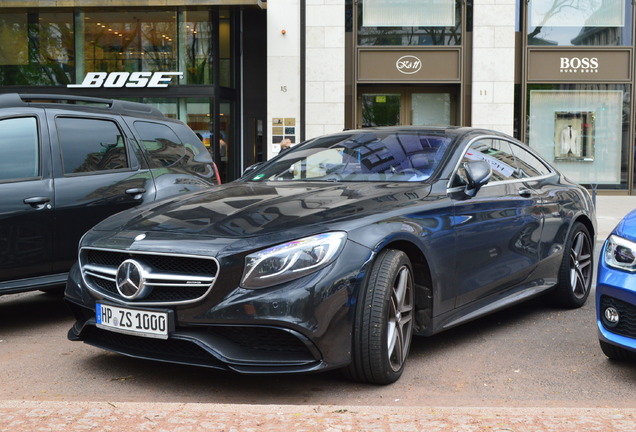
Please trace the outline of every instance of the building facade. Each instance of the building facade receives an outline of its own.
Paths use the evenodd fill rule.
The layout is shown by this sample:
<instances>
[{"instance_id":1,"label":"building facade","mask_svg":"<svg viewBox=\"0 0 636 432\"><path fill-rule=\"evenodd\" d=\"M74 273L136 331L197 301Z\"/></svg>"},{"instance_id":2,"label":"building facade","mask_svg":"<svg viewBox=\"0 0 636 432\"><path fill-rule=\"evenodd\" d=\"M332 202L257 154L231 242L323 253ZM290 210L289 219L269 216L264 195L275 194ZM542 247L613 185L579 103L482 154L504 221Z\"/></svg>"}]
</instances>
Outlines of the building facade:
<instances>
[{"instance_id":1,"label":"building facade","mask_svg":"<svg viewBox=\"0 0 636 432\"><path fill-rule=\"evenodd\" d=\"M636 194L634 154L634 12L632 2L624 0L399 0L4 0L0 7L0 92L59 93L130 99L153 104L168 115L183 119L198 133L214 155L226 181L237 178L245 167L276 155L284 138L296 143L312 137L349 128L389 125L462 125L492 128L511 134L528 143L573 180L604 193Z\"/></svg>"}]
</instances>

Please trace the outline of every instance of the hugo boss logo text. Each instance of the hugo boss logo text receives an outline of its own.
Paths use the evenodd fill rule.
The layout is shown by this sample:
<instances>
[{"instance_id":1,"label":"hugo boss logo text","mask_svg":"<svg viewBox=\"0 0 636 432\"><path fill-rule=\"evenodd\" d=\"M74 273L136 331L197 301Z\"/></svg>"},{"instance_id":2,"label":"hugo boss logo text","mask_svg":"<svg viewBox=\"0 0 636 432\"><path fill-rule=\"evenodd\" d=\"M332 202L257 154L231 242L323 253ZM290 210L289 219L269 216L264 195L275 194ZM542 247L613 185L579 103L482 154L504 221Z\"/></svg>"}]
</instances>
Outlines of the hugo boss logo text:
<instances>
[{"instance_id":1,"label":"hugo boss logo text","mask_svg":"<svg viewBox=\"0 0 636 432\"><path fill-rule=\"evenodd\" d=\"M88 72L81 84L70 84L66 87L73 88L97 88L101 87L110 88L120 88L124 87L139 88L147 87L152 88L159 88L168 87L173 77L176 76L181 80L183 77L183 72L113 72L109 73L103 72Z\"/></svg>"},{"instance_id":2,"label":"hugo boss logo text","mask_svg":"<svg viewBox=\"0 0 636 432\"><path fill-rule=\"evenodd\" d=\"M565 73L598 73L599 63L598 58L594 57L560 57L560 72Z\"/></svg>"}]
</instances>

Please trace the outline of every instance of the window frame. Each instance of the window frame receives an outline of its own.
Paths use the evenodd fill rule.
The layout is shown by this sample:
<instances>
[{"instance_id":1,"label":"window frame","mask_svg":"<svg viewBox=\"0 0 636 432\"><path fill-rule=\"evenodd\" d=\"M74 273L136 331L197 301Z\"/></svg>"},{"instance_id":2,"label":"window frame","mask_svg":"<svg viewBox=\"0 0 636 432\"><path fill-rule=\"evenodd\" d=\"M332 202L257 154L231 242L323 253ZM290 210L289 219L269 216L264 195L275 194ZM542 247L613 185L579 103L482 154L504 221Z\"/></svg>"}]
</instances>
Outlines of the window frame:
<instances>
[{"instance_id":1,"label":"window frame","mask_svg":"<svg viewBox=\"0 0 636 432\"><path fill-rule=\"evenodd\" d=\"M550 177L556 173L555 169L529 147L524 145L518 141L495 135L482 135L477 137L470 139L464 147L454 169L449 179L447 187L450 190L457 190L464 187L466 183L460 183L458 179L464 180L464 177L459 173L463 168L464 159L466 152L470 150L475 143L482 140L493 139L507 142L512 150L511 156L515 159L515 169L519 169L516 163L516 157L514 154L514 146L521 148L540 162L546 169L548 173L538 176L533 176L521 178L515 178L504 180L489 180L485 187L492 185L499 185L513 183L533 181L544 179Z\"/></svg>"}]
</instances>

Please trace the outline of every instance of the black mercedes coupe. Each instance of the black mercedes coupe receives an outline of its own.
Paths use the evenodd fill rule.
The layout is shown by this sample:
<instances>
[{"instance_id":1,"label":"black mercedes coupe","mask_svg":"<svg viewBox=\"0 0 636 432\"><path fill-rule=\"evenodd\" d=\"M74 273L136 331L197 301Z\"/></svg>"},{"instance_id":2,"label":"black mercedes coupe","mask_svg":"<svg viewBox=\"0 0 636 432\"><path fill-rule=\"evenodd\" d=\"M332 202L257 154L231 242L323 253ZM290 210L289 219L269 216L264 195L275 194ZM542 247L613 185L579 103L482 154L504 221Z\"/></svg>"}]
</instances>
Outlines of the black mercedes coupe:
<instances>
[{"instance_id":1,"label":"black mercedes coupe","mask_svg":"<svg viewBox=\"0 0 636 432\"><path fill-rule=\"evenodd\" d=\"M79 246L79 259L69 275L65 297L77 320L68 338L133 357L258 374L309 372L341 368L350 379L377 384L391 384L402 375L413 335L431 335L542 294L565 309L583 306L590 292L593 272L593 251L596 221L592 200L585 189L567 180L532 149L499 132L470 128L391 127L347 131L311 139L246 172L241 179L215 188L153 203L114 215L87 232Z\"/></svg>"}]
</instances>

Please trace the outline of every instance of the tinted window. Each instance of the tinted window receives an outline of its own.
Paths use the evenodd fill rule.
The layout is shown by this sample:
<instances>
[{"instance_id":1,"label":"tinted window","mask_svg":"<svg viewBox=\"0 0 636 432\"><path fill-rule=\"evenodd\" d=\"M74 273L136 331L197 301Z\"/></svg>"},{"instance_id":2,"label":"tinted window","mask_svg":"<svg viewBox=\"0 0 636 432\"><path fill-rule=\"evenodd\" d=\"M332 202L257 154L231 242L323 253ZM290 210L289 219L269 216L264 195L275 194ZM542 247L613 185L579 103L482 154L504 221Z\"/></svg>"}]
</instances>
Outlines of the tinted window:
<instances>
[{"instance_id":1,"label":"tinted window","mask_svg":"<svg viewBox=\"0 0 636 432\"><path fill-rule=\"evenodd\" d=\"M39 144L37 122L35 118L30 117L0 120L0 181L20 179L36 177L39 175Z\"/></svg>"},{"instance_id":2,"label":"tinted window","mask_svg":"<svg viewBox=\"0 0 636 432\"><path fill-rule=\"evenodd\" d=\"M272 163L250 175L250 179L259 181L272 180L351 181L423 181L430 177L437 167L451 140L449 137L428 132L384 133L368 131L368 133L351 135L345 134L321 138L287 151Z\"/></svg>"},{"instance_id":3,"label":"tinted window","mask_svg":"<svg viewBox=\"0 0 636 432\"><path fill-rule=\"evenodd\" d=\"M108 120L57 117L56 122L62 154L64 173L68 174L87 173L128 168L128 160L126 152L125 141L116 123Z\"/></svg>"},{"instance_id":4,"label":"tinted window","mask_svg":"<svg viewBox=\"0 0 636 432\"><path fill-rule=\"evenodd\" d=\"M192 148L192 146L184 146L178 137L168 126L158 123L138 121L134 123L137 131L141 135L142 144L149 154L151 158L150 164L154 167L170 167L182 165L193 158L197 150Z\"/></svg>"},{"instance_id":5,"label":"tinted window","mask_svg":"<svg viewBox=\"0 0 636 432\"><path fill-rule=\"evenodd\" d=\"M492 139L480 139L472 144L465 154L463 158L461 166L466 162L470 161L483 160L489 163L492 169L493 174L490 181L501 181L515 179L516 177L515 173L516 167L514 157L511 152L510 145L507 141ZM460 175L465 179L464 173L460 171Z\"/></svg>"},{"instance_id":6,"label":"tinted window","mask_svg":"<svg viewBox=\"0 0 636 432\"><path fill-rule=\"evenodd\" d=\"M462 165L467 161L483 160L489 163L493 172L491 181L500 181L522 179L541 176L549 174L550 170L537 158L528 151L522 147L504 140L492 139L482 139L474 142L466 152L463 158L458 171L458 180L459 184L466 184L466 179L465 172Z\"/></svg>"}]
</instances>

